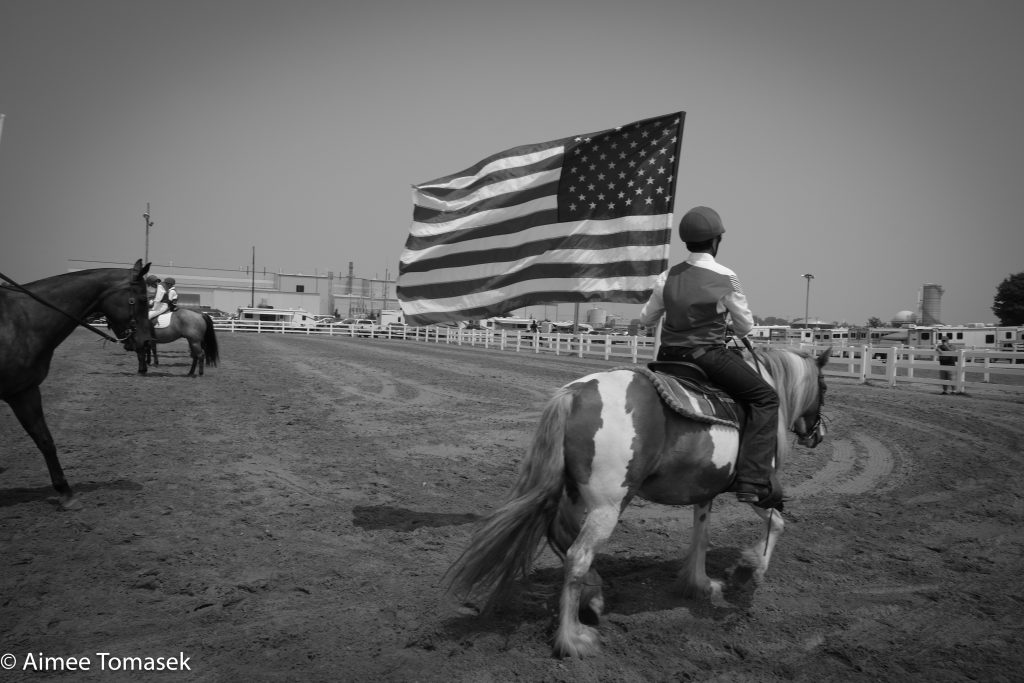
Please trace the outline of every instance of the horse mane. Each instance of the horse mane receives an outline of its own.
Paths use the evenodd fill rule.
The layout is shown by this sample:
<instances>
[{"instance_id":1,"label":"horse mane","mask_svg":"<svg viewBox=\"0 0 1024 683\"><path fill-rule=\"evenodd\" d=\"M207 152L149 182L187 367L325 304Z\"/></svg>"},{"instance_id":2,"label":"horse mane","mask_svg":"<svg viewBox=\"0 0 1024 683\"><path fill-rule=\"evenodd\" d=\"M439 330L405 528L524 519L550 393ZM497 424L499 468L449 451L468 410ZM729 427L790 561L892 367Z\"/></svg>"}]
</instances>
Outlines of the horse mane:
<instances>
[{"instance_id":1,"label":"horse mane","mask_svg":"<svg viewBox=\"0 0 1024 683\"><path fill-rule=\"evenodd\" d=\"M787 349L756 349L753 354L766 368L779 398L778 447L778 458L777 467L781 467L784 456L789 455L790 443L787 433L795 420L814 399L818 389L817 374L810 371L814 366L814 359L808 352Z\"/></svg>"}]
</instances>

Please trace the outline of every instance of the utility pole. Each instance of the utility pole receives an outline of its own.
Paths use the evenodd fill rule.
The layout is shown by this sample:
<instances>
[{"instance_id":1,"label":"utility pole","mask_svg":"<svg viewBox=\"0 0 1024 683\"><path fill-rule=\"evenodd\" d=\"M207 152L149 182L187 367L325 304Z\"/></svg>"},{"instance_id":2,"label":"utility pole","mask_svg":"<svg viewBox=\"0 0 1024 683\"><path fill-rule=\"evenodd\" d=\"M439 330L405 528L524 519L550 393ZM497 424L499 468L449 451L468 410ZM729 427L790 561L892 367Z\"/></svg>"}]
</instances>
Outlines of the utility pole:
<instances>
[{"instance_id":1,"label":"utility pole","mask_svg":"<svg viewBox=\"0 0 1024 683\"><path fill-rule=\"evenodd\" d=\"M806 273L801 276L806 279L807 283L806 291L805 304L805 316L804 321L805 323L805 327L809 327L809 296L811 280L814 279L814 274Z\"/></svg>"},{"instance_id":2,"label":"utility pole","mask_svg":"<svg viewBox=\"0 0 1024 683\"><path fill-rule=\"evenodd\" d=\"M145 223L145 246L144 263L149 263L148 255L149 243L149 236L150 228L154 226L154 222L150 218L150 205L148 201L147 204L146 210L143 215Z\"/></svg>"}]
</instances>

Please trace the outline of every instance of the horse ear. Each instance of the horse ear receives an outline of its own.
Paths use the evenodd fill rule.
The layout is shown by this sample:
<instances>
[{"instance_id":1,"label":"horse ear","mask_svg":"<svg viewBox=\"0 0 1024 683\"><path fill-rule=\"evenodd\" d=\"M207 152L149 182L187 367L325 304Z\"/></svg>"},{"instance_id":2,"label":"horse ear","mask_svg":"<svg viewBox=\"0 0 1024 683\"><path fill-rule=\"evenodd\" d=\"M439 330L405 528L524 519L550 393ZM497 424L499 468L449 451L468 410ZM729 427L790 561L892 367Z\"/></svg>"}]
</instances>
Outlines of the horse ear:
<instances>
[{"instance_id":1,"label":"horse ear","mask_svg":"<svg viewBox=\"0 0 1024 683\"><path fill-rule=\"evenodd\" d=\"M132 269L133 279L137 280L141 280L148 272L151 264L149 262L143 266L142 259L137 259Z\"/></svg>"},{"instance_id":2,"label":"horse ear","mask_svg":"<svg viewBox=\"0 0 1024 683\"><path fill-rule=\"evenodd\" d=\"M816 361L816 363L819 368L825 367L828 363L831 356L832 347L830 346L820 353Z\"/></svg>"}]
</instances>

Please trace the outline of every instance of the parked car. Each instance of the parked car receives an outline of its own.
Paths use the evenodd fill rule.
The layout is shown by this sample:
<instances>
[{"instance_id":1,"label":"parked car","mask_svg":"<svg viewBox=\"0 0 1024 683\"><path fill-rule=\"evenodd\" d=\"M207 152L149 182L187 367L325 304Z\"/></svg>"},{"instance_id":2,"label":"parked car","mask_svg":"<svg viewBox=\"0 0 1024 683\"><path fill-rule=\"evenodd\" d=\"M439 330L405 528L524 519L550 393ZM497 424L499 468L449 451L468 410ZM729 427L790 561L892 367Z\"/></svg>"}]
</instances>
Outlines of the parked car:
<instances>
[{"instance_id":1,"label":"parked car","mask_svg":"<svg viewBox=\"0 0 1024 683\"><path fill-rule=\"evenodd\" d=\"M373 333L377 328L373 320L369 319L350 318L346 318L335 324L339 326L344 326L352 330L356 335L363 336L367 336Z\"/></svg>"}]
</instances>

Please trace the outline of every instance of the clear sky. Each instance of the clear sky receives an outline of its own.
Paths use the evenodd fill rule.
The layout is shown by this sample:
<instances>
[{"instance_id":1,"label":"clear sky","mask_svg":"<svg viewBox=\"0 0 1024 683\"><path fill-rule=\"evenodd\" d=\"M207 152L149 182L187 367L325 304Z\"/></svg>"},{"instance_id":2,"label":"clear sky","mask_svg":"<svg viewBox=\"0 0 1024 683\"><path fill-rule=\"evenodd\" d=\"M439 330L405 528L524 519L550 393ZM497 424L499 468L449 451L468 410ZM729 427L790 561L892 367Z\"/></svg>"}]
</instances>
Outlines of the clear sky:
<instances>
[{"instance_id":1,"label":"clear sky","mask_svg":"<svg viewBox=\"0 0 1024 683\"><path fill-rule=\"evenodd\" d=\"M0 112L6 115L0 146L0 272L24 282L66 271L68 259L132 261L146 249L143 210L150 201L154 222L148 253L153 263L232 268L249 264L255 246L257 267L290 272L345 272L353 260L357 276L394 276L411 220L411 185L458 171L501 149L606 128L683 109L687 114L676 199L677 217L697 203L713 206L728 228L718 260L737 271L755 315L803 317L807 271L812 274L810 317L856 323L914 308L923 282L943 285L942 318L947 324L994 321L990 308L998 283L1024 268L1024 125L1024 3L1019 0L719 0L539 0L377 0L365 3L330 0L0 0ZM682 244L674 242L672 261L686 257ZM608 306L626 316L640 307Z\"/></svg>"}]
</instances>

